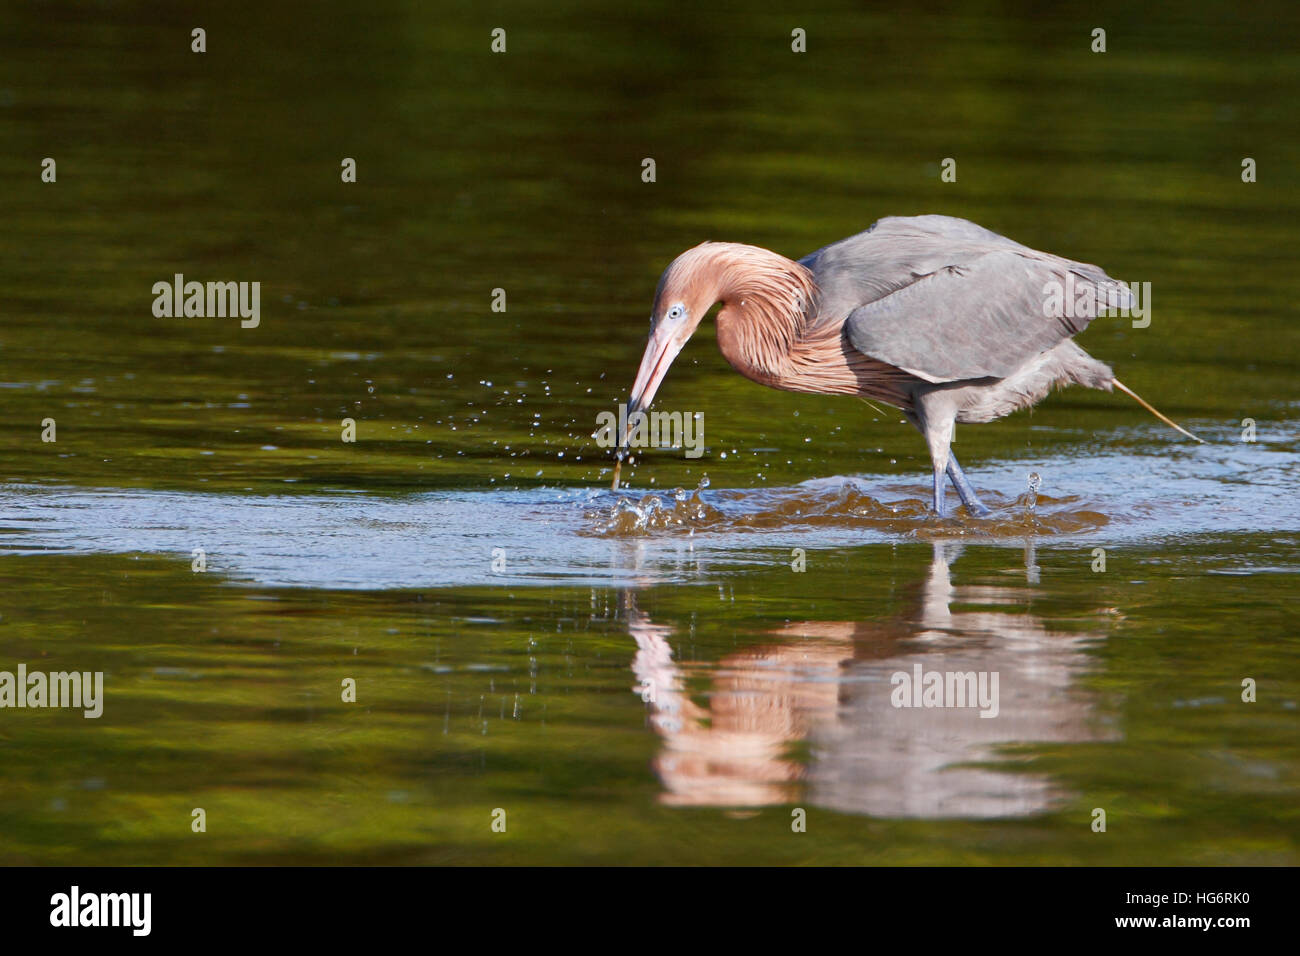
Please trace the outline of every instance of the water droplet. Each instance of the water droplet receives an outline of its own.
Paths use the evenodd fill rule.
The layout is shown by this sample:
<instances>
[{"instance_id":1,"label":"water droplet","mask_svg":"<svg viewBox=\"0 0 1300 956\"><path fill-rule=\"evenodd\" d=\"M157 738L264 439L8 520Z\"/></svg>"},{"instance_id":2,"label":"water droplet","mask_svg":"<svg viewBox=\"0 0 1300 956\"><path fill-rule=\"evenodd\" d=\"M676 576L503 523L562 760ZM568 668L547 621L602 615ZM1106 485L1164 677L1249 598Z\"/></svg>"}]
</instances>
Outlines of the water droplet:
<instances>
[{"instance_id":1,"label":"water droplet","mask_svg":"<svg viewBox=\"0 0 1300 956\"><path fill-rule=\"evenodd\" d=\"M1038 502L1038 489L1041 482L1041 478L1037 472L1031 472L1028 476L1027 480L1028 492L1025 497L1026 509L1031 512L1035 509Z\"/></svg>"}]
</instances>

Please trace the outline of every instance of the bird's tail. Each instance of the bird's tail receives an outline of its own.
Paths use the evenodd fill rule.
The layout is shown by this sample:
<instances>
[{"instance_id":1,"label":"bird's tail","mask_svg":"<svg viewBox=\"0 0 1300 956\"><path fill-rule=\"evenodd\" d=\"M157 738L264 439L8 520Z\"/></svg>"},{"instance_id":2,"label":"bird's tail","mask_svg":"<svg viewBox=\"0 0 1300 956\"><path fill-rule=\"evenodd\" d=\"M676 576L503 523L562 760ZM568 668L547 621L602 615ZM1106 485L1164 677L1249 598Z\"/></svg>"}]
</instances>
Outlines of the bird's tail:
<instances>
[{"instance_id":1,"label":"bird's tail","mask_svg":"<svg viewBox=\"0 0 1300 956\"><path fill-rule=\"evenodd\" d=\"M1143 407L1160 420L1186 436L1200 443L1205 443L1202 439L1194 435L1164 415L1117 379L1112 379L1113 386L1117 388L1139 403Z\"/></svg>"}]
</instances>

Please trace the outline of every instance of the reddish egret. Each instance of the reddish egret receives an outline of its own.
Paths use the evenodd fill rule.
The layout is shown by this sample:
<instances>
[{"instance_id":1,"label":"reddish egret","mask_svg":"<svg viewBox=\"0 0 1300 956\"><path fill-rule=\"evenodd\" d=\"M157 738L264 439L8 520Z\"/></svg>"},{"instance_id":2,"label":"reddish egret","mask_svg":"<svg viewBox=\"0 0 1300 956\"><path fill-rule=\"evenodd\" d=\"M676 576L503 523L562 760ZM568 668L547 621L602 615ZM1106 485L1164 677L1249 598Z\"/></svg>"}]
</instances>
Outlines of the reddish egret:
<instances>
[{"instance_id":1,"label":"reddish egret","mask_svg":"<svg viewBox=\"0 0 1300 956\"><path fill-rule=\"evenodd\" d=\"M1097 267L1034 250L966 220L938 215L882 218L865 232L825 247L796 262L760 247L708 241L679 255L663 273L656 292L649 341L631 393L627 417L648 408L675 357L715 303L723 303L717 317L718 345L735 370L758 383L790 391L861 396L897 407L924 437L933 463L933 509L943 516L946 473L970 513L988 514L949 448L955 423L985 423L1038 403L1053 387L1074 384L1108 391L1116 387L1173 428L1200 442L1118 381L1109 366L1091 357L1072 341L1098 311L1133 304L1128 289ZM617 489L627 433L622 436L613 485Z\"/></svg>"}]
</instances>

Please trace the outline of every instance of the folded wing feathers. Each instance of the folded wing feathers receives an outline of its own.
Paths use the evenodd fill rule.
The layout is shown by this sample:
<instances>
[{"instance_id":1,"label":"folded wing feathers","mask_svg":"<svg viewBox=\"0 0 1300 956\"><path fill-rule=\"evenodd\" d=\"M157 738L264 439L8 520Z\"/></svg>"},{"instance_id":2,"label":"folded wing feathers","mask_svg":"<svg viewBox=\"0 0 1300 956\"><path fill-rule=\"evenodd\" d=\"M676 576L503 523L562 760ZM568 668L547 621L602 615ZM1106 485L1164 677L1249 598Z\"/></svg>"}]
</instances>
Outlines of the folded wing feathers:
<instances>
[{"instance_id":1,"label":"folded wing feathers","mask_svg":"<svg viewBox=\"0 0 1300 956\"><path fill-rule=\"evenodd\" d=\"M1038 252L967 221L940 216L883 219L866 232L818 251L801 261L813 271L823 295L823 317L839 313L852 346L863 353L932 382L1007 376L1025 363L1083 330L1095 315L1074 307L1080 295L1095 304L1094 312L1132 305L1130 290L1097 267ZM1050 283L1060 290L1057 300L1052 301Z\"/></svg>"}]
</instances>

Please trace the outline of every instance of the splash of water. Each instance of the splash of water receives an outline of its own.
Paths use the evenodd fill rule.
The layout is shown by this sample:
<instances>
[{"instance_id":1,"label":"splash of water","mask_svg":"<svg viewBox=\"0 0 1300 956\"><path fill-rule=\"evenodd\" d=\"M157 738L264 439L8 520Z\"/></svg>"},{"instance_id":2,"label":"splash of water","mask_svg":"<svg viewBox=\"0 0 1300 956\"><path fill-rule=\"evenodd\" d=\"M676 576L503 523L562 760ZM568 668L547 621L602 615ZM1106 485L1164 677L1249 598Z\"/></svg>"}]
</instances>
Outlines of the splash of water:
<instances>
[{"instance_id":1,"label":"splash of water","mask_svg":"<svg viewBox=\"0 0 1300 956\"><path fill-rule=\"evenodd\" d=\"M583 516L591 523L585 533L605 537L633 537L669 533L764 531L774 532L799 528L858 528L926 539L959 536L1004 537L1065 534L1093 530L1107 524L1107 517L1094 511L1074 508L1074 499L1056 500L1037 494L1038 476L1034 474L1030 492L1013 502L1003 503L987 518L976 518L962 511L946 519L935 519L925 498L905 494L897 499L883 494L894 489L873 489L873 494L857 479L830 479L813 481L787 488L727 490L706 494L707 478L692 492L678 487L668 497L654 492L637 499L621 495L612 506L595 499Z\"/></svg>"},{"instance_id":2,"label":"splash of water","mask_svg":"<svg viewBox=\"0 0 1300 956\"><path fill-rule=\"evenodd\" d=\"M722 512L702 501L701 493L708 485L708 479L704 478L693 492L680 488L674 489L670 503L657 494L649 494L635 501L625 496L620 497L609 514L598 510L588 512L586 516L603 522L597 531L604 535L623 536L666 530L689 530L710 525L723 517Z\"/></svg>"},{"instance_id":3,"label":"splash of water","mask_svg":"<svg viewBox=\"0 0 1300 956\"><path fill-rule=\"evenodd\" d=\"M1039 499L1038 492L1041 482L1041 478L1037 472L1031 472L1027 478L1027 491L1020 500L1026 512L1031 514L1036 510Z\"/></svg>"}]
</instances>

